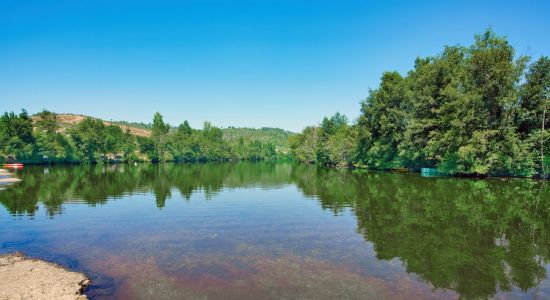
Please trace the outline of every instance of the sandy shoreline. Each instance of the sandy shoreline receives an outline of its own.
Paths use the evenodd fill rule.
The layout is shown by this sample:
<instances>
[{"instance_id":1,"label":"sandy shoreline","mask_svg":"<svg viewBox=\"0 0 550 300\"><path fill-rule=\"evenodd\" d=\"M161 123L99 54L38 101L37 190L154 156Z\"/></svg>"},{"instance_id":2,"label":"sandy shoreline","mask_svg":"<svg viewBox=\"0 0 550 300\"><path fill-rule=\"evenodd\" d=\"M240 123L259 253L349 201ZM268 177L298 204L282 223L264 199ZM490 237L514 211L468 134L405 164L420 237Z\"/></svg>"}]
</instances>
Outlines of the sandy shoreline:
<instances>
[{"instance_id":1,"label":"sandy shoreline","mask_svg":"<svg viewBox=\"0 0 550 300\"><path fill-rule=\"evenodd\" d=\"M88 298L82 292L85 287L89 285L90 281L84 274L76 272L69 271L58 265L40 260L27 257L19 253L0 255L0 300L15 299L53 299L72 300L76 299L83 300Z\"/></svg>"}]
</instances>

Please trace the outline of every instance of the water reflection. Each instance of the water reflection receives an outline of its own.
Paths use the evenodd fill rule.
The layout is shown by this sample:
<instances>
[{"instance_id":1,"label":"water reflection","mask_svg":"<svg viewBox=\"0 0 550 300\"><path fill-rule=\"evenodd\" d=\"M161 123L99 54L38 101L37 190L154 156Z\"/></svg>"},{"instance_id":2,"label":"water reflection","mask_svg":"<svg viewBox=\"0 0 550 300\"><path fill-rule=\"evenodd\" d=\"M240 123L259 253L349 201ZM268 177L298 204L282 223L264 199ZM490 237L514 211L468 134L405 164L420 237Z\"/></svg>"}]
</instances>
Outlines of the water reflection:
<instances>
[{"instance_id":1,"label":"water reflection","mask_svg":"<svg viewBox=\"0 0 550 300\"><path fill-rule=\"evenodd\" d=\"M218 278L238 277L249 278L250 284L273 284L274 277L268 277L259 270L268 270L265 274L285 274L284 270L291 270L301 259L296 254L322 250L308 256L332 264L325 266L312 263L302 264L302 270L312 270L309 274L291 273L303 278L326 271L348 279L356 297L369 292L361 289L363 279L345 272L339 266L343 263L373 278L387 278L389 264L398 259L408 274L414 274L429 287L454 291L464 298L488 298L508 292L510 297L549 297L547 274L550 245L550 189L544 182L512 179L477 180L450 178L428 178L407 174L375 173L357 173L302 165L267 163L236 163L234 164L144 165L133 166L121 165L74 167L51 167L47 173L40 167L24 169L20 175L24 182L0 192L0 202L14 219L9 222L19 222L33 218L43 206L51 219L64 213L64 204L83 203L93 207L115 201L123 201L133 195L154 194L155 205L162 210L177 193L188 202L194 194L202 194L207 201L218 201L216 196L226 190L247 189L256 197L262 197L262 189L281 189L294 185L307 199L315 199L324 210L338 216L351 212L356 222L356 230L373 248L377 260L386 263L373 272L373 263L364 265L358 257L364 255L351 244L336 240L341 229L334 227L323 216L305 215L304 218L318 218L312 223L320 226L309 241L307 234L314 234L297 226L294 232L288 231L291 223L276 222L277 217L283 218L282 212L273 211L273 220L253 218L254 209L246 206L239 214L250 213L249 222L240 220L237 227L214 231L210 228L222 228L215 220L197 216L197 222L204 222L204 228L197 225L186 233L186 241L175 239L161 240L163 227L143 229L149 239L157 234L166 258L145 262L160 274L169 274L178 280L169 285L196 280L198 274L216 273ZM137 236L131 248L127 245L133 241L124 239L117 250L117 232L110 232L112 240L104 234L102 247L124 252L138 260L148 257L144 253L159 253L159 249L151 250ZM113 274L130 274L134 264L126 258L112 257L101 259L107 265L95 264L97 268L103 267ZM272 207L290 211L297 209L288 203L274 203ZM188 255L186 261L174 257L183 247ZM220 215L228 208L205 206ZM333 241L315 241L315 237L335 236ZM248 269L256 270L255 276L242 275ZM25 246L8 244L13 241L3 241L10 249ZM214 290L212 295L224 295L227 290ZM249 228L262 230L263 237ZM280 256L295 257L282 262ZM211 235L225 233L227 238ZM310 247L312 243L324 243L320 246ZM323 294L337 296L324 289ZM277 253L267 258L264 253ZM121 228L119 235L128 234ZM118 269L109 269L113 265L119 265ZM209 253L206 258L200 253Z\"/></svg>"},{"instance_id":2,"label":"water reflection","mask_svg":"<svg viewBox=\"0 0 550 300\"><path fill-rule=\"evenodd\" d=\"M164 208L166 199L171 197L172 189L177 189L184 198L189 199L194 192L200 190L210 199L224 188L240 188L265 186L273 188L290 183L290 176L291 166L287 164L265 163L237 163L235 164L188 164L184 165L168 164L143 164L136 166L127 165L69 166L49 167L46 174L43 167L27 167L19 173L17 177L24 178L23 182L0 193L0 202L12 215L21 216L34 216L38 207L37 203L42 203L46 208L50 217L62 213L62 204L69 202L82 202L92 206L104 204L110 199L115 199L138 193L154 192L157 207Z\"/></svg>"},{"instance_id":3,"label":"water reflection","mask_svg":"<svg viewBox=\"0 0 550 300\"><path fill-rule=\"evenodd\" d=\"M413 272L436 287L455 290L463 297L470 299L493 297L497 291L511 291L515 286L523 292L537 286L545 279L550 247L549 188L542 182L522 180L476 180L449 178L430 179L396 174L369 174L365 176L356 176L346 173L335 176L333 171L317 170L316 174L297 182L306 194L319 195L322 206L338 211L342 206L353 205L358 222L358 231L369 241L373 242L378 258L386 260L399 257L408 272Z\"/></svg>"}]
</instances>

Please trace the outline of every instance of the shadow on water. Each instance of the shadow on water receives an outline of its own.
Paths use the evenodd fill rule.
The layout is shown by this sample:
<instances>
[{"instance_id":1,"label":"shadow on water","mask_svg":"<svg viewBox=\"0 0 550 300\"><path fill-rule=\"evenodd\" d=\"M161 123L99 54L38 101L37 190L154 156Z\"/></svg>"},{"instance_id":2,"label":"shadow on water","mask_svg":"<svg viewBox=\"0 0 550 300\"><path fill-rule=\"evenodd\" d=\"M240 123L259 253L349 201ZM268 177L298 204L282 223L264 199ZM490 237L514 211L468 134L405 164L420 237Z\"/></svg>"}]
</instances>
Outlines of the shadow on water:
<instances>
[{"instance_id":1,"label":"shadow on water","mask_svg":"<svg viewBox=\"0 0 550 300\"><path fill-rule=\"evenodd\" d=\"M487 298L506 293L515 297L550 296L547 271L550 255L550 187L542 181L510 179L423 178L414 174L400 174L371 172L359 174L350 171L327 169L297 164L257 163L230 163L226 164L164 164L51 167L45 173L43 167L30 167L22 171L23 182L0 192L0 202L12 218L1 222L14 225L18 222L32 222L42 206L48 219L53 220L65 214L64 207L71 204L92 208L142 195L149 195L158 209L168 209L167 202L179 198L189 201L199 194L212 203L204 207L222 215L227 212L227 207L215 207L216 203L224 192L239 189L255 191L256 196L265 191L294 186L300 191L302 200L314 199L323 210L341 219L349 212L354 216L356 232L374 249L374 258L388 266L398 258L402 269L430 288L452 291L466 299ZM92 274L98 269L90 295L97 298L113 296L118 287L130 284L124 278L131 272L93 261L103 259L109 249L116 253L118 247L146 260L156 253L155 261L147 262L161 275L180 279L176 284L198 287L197 278L215 278L242 277L258 285L274 284L271 277L262 277L262 267L273 273L281 264L291 269L301 258L284 262L276 259L312 250L298 238L286 246L276 240L289 240L291 234L300 234L324 237L334 229L317 220L319 228L296 229L296 233L288 233L283 225L274 221L265 228L280 228L280 232L262 235L230 228L231 222L226 222L225 232L236 234L227 239L210 229L220 225L211 216L198 221L204 223L204 227L193 224L196 235L177 226L179 235L188 234L186 239L177 239L172 228L158 227L159 240L169 232L171 236L161 241L164 249L146 250L136 234L136 245L131 251L115 243L121 239L115 231L105 230L102 235L89 251L90 257L82 268L74 258L47 249L49 244L34 233L7 236L8 240L0 240L1 252L17 250L26 251L35 256L51 260L73 269L82 269ZM338 263L336 256L352 252L354 245L335 240L319 246L321 253L309 256L321 261ZM350 258L349 268L358 268L357 273L383 278L385 273L373 274L357 260ZM190 258L176 267L174 257L184 249ZM149 242L156 233L155 228L140 229ZM332 266L322 267L344 277L342 270ZM114 265L128 263L111 256ZM267 221L251 218L252 226ZM287 203L281 208L291 211L295 208ZM316 267L310 266L312 273L323 274ZM105 226L119 226L112 219ZM196 263L208 253L207 262ZM177 218L173 226L185 224ZM255 261L250 257L263 253ZM229 257L236 262L222 262ZM244 214L252 208L244 207ZM128 234L122 228L120 235ZM212 291L215 299L218 291ZM311 294L300 294L307 298Z\"/></svg>"}]
</instances>

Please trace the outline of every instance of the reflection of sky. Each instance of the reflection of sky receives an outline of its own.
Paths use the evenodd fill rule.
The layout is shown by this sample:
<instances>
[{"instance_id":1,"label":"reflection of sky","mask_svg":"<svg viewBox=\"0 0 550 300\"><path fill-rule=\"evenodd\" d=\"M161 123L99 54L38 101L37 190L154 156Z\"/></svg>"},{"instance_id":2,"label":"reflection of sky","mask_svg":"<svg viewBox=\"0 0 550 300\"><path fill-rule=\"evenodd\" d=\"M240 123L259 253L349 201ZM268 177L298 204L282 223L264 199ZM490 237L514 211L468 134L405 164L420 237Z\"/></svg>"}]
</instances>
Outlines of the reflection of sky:
<instances>
[{"instance_id":1,"label":"reflection of sky","mask_svg":"<svg viewBox=\"0 0 550 300\"><path fill-rule=\"evenodd\" d=\"M195 192L189 201L179 196L176 190L172 190L172 197L166 200L166 206L161 209L157 208L152 194L136 195L127 198L110 201L106 204L93 207L85 205L65 203L63 207L63 214L57 215L52 220L45 212L45 208L40 203L38 211L31 221L26 217L9 217L6 211L2 209L2 228L18 232L28 232L39 231L42 238L62 239L74 236L77 240L80 235L90 239L118 241L123 245L127 239L135 239L141 236L147 237L151 234L168 237L172 233L172 239L185 236L215 236L220 240L235 240L246 239L256 241L258 246L266 245L270 242L278 243L285 239L288 243L290 238L302 243L307 242L312 245L327 242L318 238L338 237L343 232L348 232L347 237L363 245L363 238L355 233L356 221L351 212L345 211L338 218L334 218L331 211L321 209L315 201L303 200L301 195L294 186L288 185L282 188L274 190L248 189L239 189L225 190L209 201L201 191ZM109 244L110 248L117 244ZM21 221L13 222L14 218Z\"/></svg>"},{"instance_id":2,"label":"reflection of sky","mask_svg":"<svg viewBox=\"0 0 550 300\"><path fill-rule=\"evenodd\" d=\"M128 290L135 294L116 294L121 297L132 297L150 288L174 289L175 293L166 296L180 297L183 290L203 289L205 284L233 290L234 297L250 291L239 284L253 285L257 294L264 297L269 289L281 290L306 284L319 288L319 293L328 293L320 287L331 281L330 290L337 291L348 283L348 290L356 293L377 291L389 298L401 298L405 295L415 298L456 296L453 292L431 291L431 282L419 280L417 274L407 274L398 254L411 255L402 251L416 248L386 249L392 252L396 250L391 260L377 260L373 245L357 232L359 214L346 206L336 214L330 209L323 209L317 196L303 196L304 186L298 187L284 179L279 182L250 183L242 187L224 187L213 193L206 188L195 189L188 200L175 188L170 188L163 208L158 208L153 187L145 187L107 199L104 204L89 205L76 196L64 202L52 218L45 205L40 202L34 216L11 216L6 209L0 209L0 252L23 251L31 255L55 261L69 267L97 275L96 282L114 284L119 291ZM386 223L388 215L371 207L370 216ZM531 297L535 292L534 288L526 293L514 288L508 296ZM99 284L90 290L99 296L105 289L104 284ZM287 274L289 278L306 278L295 283L281 282ZM548 291L548 280L543 280L539 294ZM215 299L223 290L208 290L208 294ZM352 201L348 202L333 198L334 202L343 205L354 205ZM404 230L398 226L403 224L389 222L388 226L396 225L391 230ZM403 213L414 213L412 208L400 207ZM434 182L424 178L416 184ZM330 195L340 197L336 188ZM160 279L164 283L155 282L150 276ZM419 177L399 177L403 180ZM449 224L452 229L460 224ZM424 238L419 230L418 239ZM417 253L418 257L430 254ZM201 181L207 188L209 182ZM320 174L317 179L323 183ZM407 182L409 188L415 185ZM487 181L475 181L480 184Z\"/></svg>"},{"instance_id":3,"label":"reflection of sky","mask_svg":"<svg viewBox=\"0 0 550 300\"><path fill-rule=\"evenodd\" d=\"M404 272L398 261L380 261L375 258L372 245L365 242L362 236L356 233L356 221L352 212L347 208L336 217L331 210L322 210L315 199L305 199L294 185L286 185L276 189L250 188L224 189L209 201L202 191L195 192L189 201L184 199L175 189L162 210L156 207L154 195L150 193L128 196L123 199L111 199L105 204L94 207L69 201L62 206L63 213L51 218L47 215L42 204L33 218L8 216L5 210L1 210L0 235L5 243L1 252L22 250L32 255L56 260L60 263L94 272L94 266L104 258L112 255L121 256L130 261L142 261L153 256L159 268L171 274L185 274L192 271L185 269L182 256L188 265L190 260L197 264L193 272L210 272L212 260L241 260L250 257L282 258L289 257L326 261L349 268L354 273L385 278ZM215 273L223 277L224 271Z\"/></svg>"}]
</instances>

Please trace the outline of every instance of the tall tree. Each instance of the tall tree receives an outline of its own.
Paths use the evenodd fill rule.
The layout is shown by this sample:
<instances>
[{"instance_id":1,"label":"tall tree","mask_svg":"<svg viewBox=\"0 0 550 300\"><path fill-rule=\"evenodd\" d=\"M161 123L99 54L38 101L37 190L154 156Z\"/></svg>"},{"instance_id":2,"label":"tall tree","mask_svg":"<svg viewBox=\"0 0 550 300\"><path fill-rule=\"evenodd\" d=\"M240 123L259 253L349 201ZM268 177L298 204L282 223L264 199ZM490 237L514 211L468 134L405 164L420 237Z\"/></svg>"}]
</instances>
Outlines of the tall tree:
<instances>
[{"instance_id":1,"label":"tall tree","mask_svg":"<svg viewBox=\"0 0 550 300\"><path fill-rule=\"evenodd\" d=\"M194 143L193 130L190 126L187 120L179 125L173 137L173 142L171 143L173 156L176 161L193 161L195 158L195 154L193 150Z\"/></svg>"},{"instance_id":2,"label":"tall tree","mask_svg":"<svg viewBox=\"0 0 550 300\"><path fill-rule=\"evenodd\" d=\"M0 149L2 157L10 159L29 159L33 154L33 145L35 140L32 133L33 129L32 121L28 114L24 109L18 116L14 112L6 113L0 117Z\"/></svg>"},{"instance_id":3,"label":"tall tree","mask_svg":"<svg viewBox=\"0 0 550 300\"><path fill-rule=\"evenodd\" d=\"M54 133L59 129L58 118L57 114L44 109L43 111L38 113L35 115L36 119L36 120L35 124L37 128L44 131L49 134L53 134Z\"/></svg>"},{"instance_id":4,"label":"tall tree","mask_svg":"<svg viewBox=\"0 0 550 300\"><path fill-rule=\"evenodd\" d=\"M155 146L155 149L153 159L155 161L161 161L167 159L164 157L167 149L168 135L170 129L170 125L164 122L162 115L158 112L156 112L153 119L153 123L151 133L151 138Z\"/></svg>"},{"instance_id":5,"label":"tall tree","mask_svg":"<svg viewBox=\"0 0 550 300\"><path fill-rule=\"evenodd\" d=\"M468 49L464 64L465 71L459 92L456 98L457 116L451 123L450 131L460 137L449 148L452 152L442 159L451 162L458 166L450 171L461 173L472 174L496 174L503 175L518 174L529 175L533 172L526 145L521 142L517 133L513 120L517 105L518 93L517 88L526 64L527 58L523 57L515 58L515 53L513 48L504 37L498 36L490 29L480 35L476 35L474 44Z\"/></svg>"},{"instance_id":6,"label":"tall tree","mask_svg":"<svg viewBox=\"0 0 550 300\"><path fill-rule=\"evenodd\" d=\"M115 158L117 154L118 154L122 151L122 147L125 139L124 134L120 126L112 124L104 127L104 137L102 150L105 158L110 154Z\"/></svg>"},{"instance_id":7,"label":"tall tree","mask_svg":"<svg viewBox=\"0 0 550 300\"><path fill-rule=\"evenodd\" d=\"M300 133L289 137L289 144L293 157L300 161L308 163L315 163L317 159L318 135L319 127L308 126Z\"/></svg>"},{"instance_id":8,"label":"tall tree","mask_svg":"<svg viewBox=\"0 0 550 300\"><path fill-rule=\"evenodd\" d=\"M417 169L421 167L435 167L445 152L445 148L441 144L450 142L445 134L449 127L450 118L454 113L453 100L460 86L460 79L463 73L463 64L465 49L459 46L447 47L440 56L424 58L417 58L414 69L408 74L407 91L410 107L409 122L405 130L403 141L399 146L399 153L408 167Z\"/></svg>"},{"instance_id":9,"label":"tall tree","mask_svg":"<svg viewBox=\"0 0 550 300\"><path fill-rule=\"evenodd\" d=\"M317 162L323 165L327 165L338 164L335 162L331 159L330 151L328 143L332 136L333 136L344 128L348 126L348 118L344 115L337 112L333 116L329 118L325 117L322 122L320 127L319 134L317 141L318 144L316 153L317 157Z\"/></svg>"},{"instance_id":10,"label":"tall tree","mask_svg":"<svg viewBox=\"0 0 550 300\"><path fill-rule=\"evenodd\" d=\"M519 130L520 134L529 141L536 145L532 151L534 153L538 152L538 166L541 176L547 175L546 165L550 163L545 160L545 149L549 148L550 136L547 129L550 125L550 119L547 111L550 104L550 59L544 55L531 65L527 73L525 82L521 88L521 111L518 115Z\"/></svg>"},{"instance_id":11,"label":"tall tree","mask_svg":"<svg viewBox=\"0 0 550 300\"><path fill-rule=\"evenodd\" d=\"M373 168L384 169L396 168L401 166L400 158L398 154L398 145L403 139L403 133L407 125L408 119L407 111L408 105L406 94L406 83L404 78L397 72L387 72L382 75L380 88L371 92L368 98L361 103L361 114L358 121L359 133L358 158L361 163Z\"/></svg>"},{"instance_id":12,"label":"tall tree","mask_svg":"<svg viewBox=\"0 0 550 300\"><path fill-rule=\"evenodd\" d=\"M104 132L105 126L103 121L87 117L70 130L69 134L76 146L79 159L84 162L91 163L95 163L101 158L100 154L105 153L105 137Z\"/></svg>"}]
</instances>

